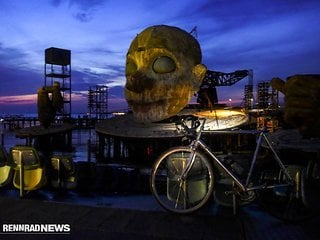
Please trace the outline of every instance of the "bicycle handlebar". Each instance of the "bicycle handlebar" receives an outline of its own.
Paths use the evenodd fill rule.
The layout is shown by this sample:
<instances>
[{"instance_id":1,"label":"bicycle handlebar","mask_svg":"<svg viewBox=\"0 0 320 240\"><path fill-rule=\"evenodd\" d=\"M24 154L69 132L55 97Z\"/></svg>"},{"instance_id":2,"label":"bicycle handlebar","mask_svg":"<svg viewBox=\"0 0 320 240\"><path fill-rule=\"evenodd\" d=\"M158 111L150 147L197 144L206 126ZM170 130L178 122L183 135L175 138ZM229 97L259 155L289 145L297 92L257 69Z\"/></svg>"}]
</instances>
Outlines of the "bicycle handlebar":
<instances>
[{"instance_id":1,"label":"bicycle handlebar","mask_svg":"<svg viewBox=\"0 0 320 240\"><path fill-rule=\"evenodd\" d=\"M176 123L176 124L178 131L180 130L178 127L179 124L181 126L183 131L187 133L187 135L193 135L195 134L197 129L201 126L201 129L199 130L203 130L203 129L206 119L201 119L195 116L191 115L185 115L187 116L182 116ZM200 124L200 120L203 120L202 124L201 122ZM188 124L189 123L191 124Z\"/></svg>"}]
</instances>

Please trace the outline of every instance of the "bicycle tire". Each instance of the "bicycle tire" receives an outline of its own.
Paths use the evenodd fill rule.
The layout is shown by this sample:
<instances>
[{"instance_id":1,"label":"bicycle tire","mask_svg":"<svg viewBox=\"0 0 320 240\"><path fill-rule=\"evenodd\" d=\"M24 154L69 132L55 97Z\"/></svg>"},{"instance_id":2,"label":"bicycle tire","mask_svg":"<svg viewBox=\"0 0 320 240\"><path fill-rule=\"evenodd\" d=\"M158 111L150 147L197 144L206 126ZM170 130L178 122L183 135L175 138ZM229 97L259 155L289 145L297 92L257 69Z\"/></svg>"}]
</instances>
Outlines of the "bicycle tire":
<instances>
[{"instance_id":1,"label":"bicycle tire","mask_svg":"<svg viewBox=\"0 0 320 240\"><path fill-rule=\"evenodd\" d=\"M204 206L212 195L213 190L214 178L212 167L206 157L200 151L195 151L196 156L195 161L187 177L183 180L179 179L183 168L192 151L190 148L181 146L172 148L162 153L156 161L152 169L150 182L151 186L151 191L157 202L165 209L171 212L178 213L191 213L199 209Z\"/></svg>"}]
</instances>

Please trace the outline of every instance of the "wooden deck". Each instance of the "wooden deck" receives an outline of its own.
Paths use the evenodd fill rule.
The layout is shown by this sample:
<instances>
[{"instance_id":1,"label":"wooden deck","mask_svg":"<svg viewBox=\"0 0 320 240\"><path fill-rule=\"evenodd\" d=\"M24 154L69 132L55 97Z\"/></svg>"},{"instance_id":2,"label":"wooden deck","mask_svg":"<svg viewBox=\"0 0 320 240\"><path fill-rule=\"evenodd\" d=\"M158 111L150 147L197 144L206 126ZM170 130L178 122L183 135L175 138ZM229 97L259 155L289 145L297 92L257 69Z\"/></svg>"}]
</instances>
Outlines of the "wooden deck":
<instances>
[{"instance_id":1,"label":"wooden deck","mask_svg":"<svg viewBox=\"0 0 320 240\"><path fill-rule=\"evenodd\" d=\"M42 136L47 135L51 135L63 133L69 131L70 131L76 127L72 124L55 124L48 128L45 128L41 126L35 126L18 129L15 130L16 137L21 138L26 138Z\"/></svg>"},{"instance_id":2,"label":"wooden deck","mask_svg":"<svg viewBox=\"0 0 320 240\"><path fill-rule=\"evenodd\" d=\"M65 135L64 140L65 138L64 146L65 144L68 148L72 146L72 131L75 127L76 126L72 124L68 124L64 123L66 124L57 124L53 125L48 128L45 128L41 126L36 126L18 129L15 130L15 134L17 138L26 139L26 143L27 147L32 145L34 140L37 139L42 138L42 141L41 141L43 145L48 145L51 140L49 140L55 137L55 136L64 135ZM44 143L44 141L48 143L48 144Z\"/></svg>"}]
</instances>

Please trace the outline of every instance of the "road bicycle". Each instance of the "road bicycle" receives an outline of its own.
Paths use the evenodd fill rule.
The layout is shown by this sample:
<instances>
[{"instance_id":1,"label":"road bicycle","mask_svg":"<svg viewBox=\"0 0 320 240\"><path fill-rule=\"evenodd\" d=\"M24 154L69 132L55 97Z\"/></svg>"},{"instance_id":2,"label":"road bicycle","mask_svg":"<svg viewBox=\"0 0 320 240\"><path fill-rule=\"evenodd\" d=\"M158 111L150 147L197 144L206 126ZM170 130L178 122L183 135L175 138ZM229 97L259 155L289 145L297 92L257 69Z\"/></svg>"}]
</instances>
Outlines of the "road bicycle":
<instances>
[{"instance_id":1,"label":"road bicycle","mask_svg":"<svg viewBox=\"0 0 320 240\"><path fill-rule=\"evenodd\" d=\"M189 144L174 147L162 153L155 162L152 169L150 182L152 194L160 205L165 209L177 213L190 213L199 209L205 205L214 194L215 188L221 179L230 179L232 184L230 190L223 191L223 194L231 200L234 214L238 205L249 203L255 200L258 191L270 191L274 192L278 195L294 196L298 190L297 182L295 179L299 171L292 171L283 163L267 137L265 129L261 131L253 130L237 130L209 131L204 129L206 120L191 116L180 119L177 125L177 130L183 132L186 140ZM252 158L249 162L247 170L240 173L234 163L230 163L226 158L221 157L206 144L202 137L203 132L210 134L211 133L236 134L257 134L256 146L253 152ZM278 169L272 173L269 177L268 171L256 173L258 170L257 164L262 147L267 147L274 159Z\"/></svg>"}]
</instances>

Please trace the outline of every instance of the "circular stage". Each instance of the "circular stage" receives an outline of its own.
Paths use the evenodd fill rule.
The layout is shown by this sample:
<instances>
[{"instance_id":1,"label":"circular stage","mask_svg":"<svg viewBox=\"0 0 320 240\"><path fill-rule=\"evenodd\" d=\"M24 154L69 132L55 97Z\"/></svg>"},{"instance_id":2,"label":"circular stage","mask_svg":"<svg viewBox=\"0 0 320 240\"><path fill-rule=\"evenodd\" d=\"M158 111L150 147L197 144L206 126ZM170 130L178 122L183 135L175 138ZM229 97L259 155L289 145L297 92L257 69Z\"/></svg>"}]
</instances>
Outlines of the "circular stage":
<instances>
[{"instance_id":1,"label":"circular stage","mask_svg":"<svg viewBox=\"0 0 320 240\"><path fill-rule=\"evenodd\" d=\"M125 114L127 115L118 116L102 121L96 124L95 130L100 133L105 135L128 138L174 138L183 136L183 134L177 131L175 122L143 123L135 121L133 114ZM207 119L204 130L209 131L229 129L245 124L248 120L247 115L242 110L230 109L204 110L187 109L180 112L177 116L189 115L193 115L198 117Z\"/></svg>"}]
</instances>

